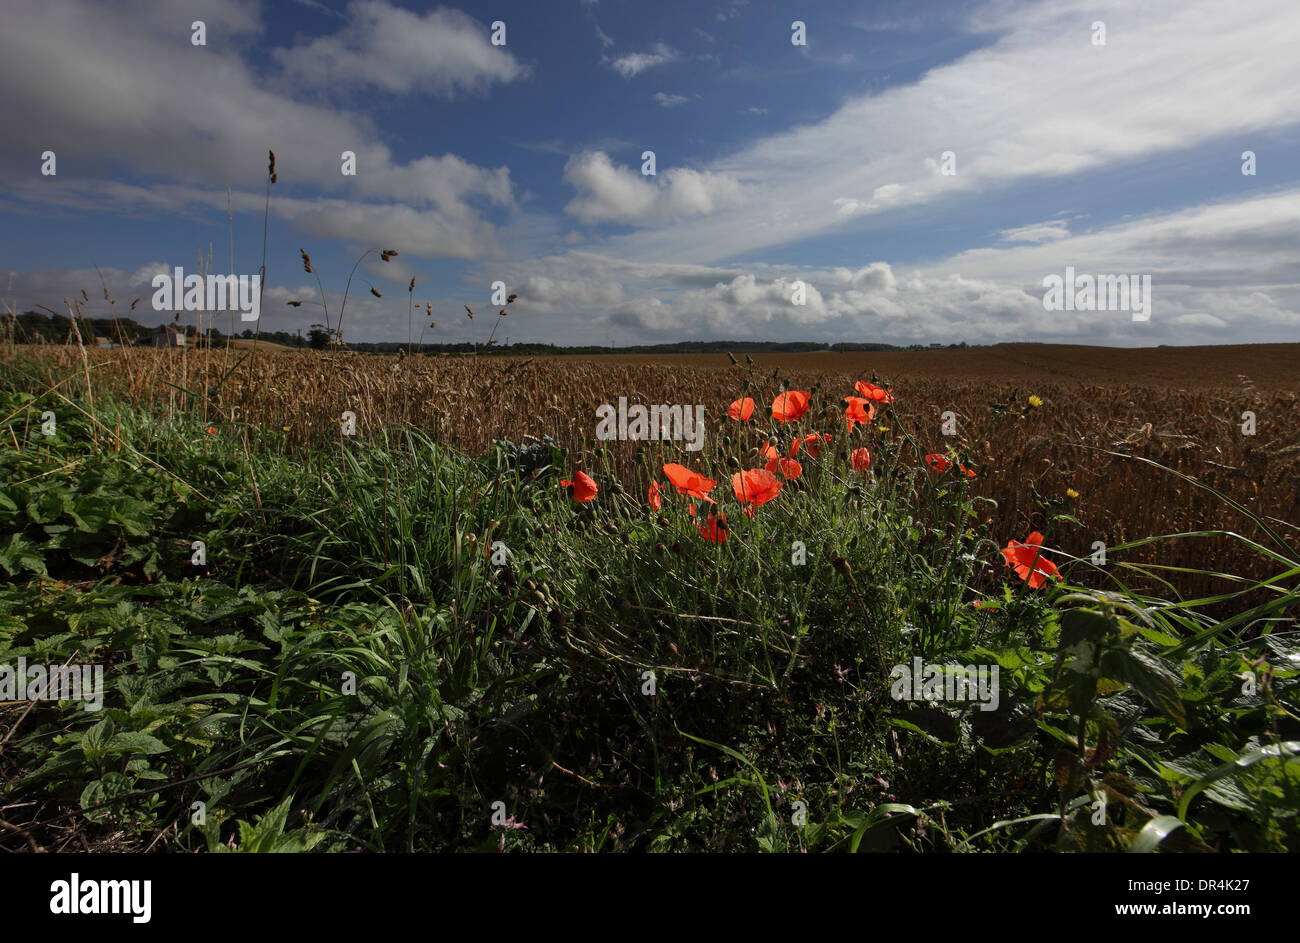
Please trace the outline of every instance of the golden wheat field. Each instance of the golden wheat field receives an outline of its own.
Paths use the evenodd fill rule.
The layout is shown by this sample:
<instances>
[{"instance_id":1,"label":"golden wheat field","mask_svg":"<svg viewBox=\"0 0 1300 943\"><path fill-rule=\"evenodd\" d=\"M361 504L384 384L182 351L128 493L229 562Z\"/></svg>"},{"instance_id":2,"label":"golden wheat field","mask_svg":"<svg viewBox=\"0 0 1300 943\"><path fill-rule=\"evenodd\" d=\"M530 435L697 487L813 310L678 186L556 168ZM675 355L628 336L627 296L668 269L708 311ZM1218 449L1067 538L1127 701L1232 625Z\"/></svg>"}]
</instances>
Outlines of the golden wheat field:
<instances>
[{"instance_id":1,"label":"golden wheat field","mask_svg":"<svg viewBox=\"0 0 1300 943\"><path fill-rule=\"evenodd\" d=\"M1098 539L1108 545L1159 534L1215 529L1251 534L1250 520L1220 499L1158 468L1123 456L1143 457L1204 482L1293 535L1300 516L1300 400L1296 383L1300 344L1126 350L1030 344L957 350L759 355L734 365L726 355L556 357L544 359L254 350L45 349L39 353L56 376L169 409L198 409L205 422L242 421L278 431L292 447L324 434L337 435L340 415L351 410L362 438L386 424L413 423L448 445L476 453L488 451L493 440L551 436L591 471L612 469L629 488L645 486L637 452L682 443L595 442L596 410L616 402L703 404L709 443L725 431L727 404L748 395L759 404L746 445L760 444L767 409L781 382L813 391L823 431L843 431L843 396L852 393L854 380L874 378L895 390L894 411L877 416L876 439L911 434L924 452L958 448L980 469L973 491L998 503L987 515L999 540L1018 538L1043 523L1040 498L1061 500L1078 522L1055 525L1055 545L1083 557ZM1150 548L1134 551L1131 559L1262 577L1261 561L1223 538L1176 541L1178 560ZM1213 583L1198 577L1182 581L1184 591L1203 592ZM942 435L941 416L952 411L957 435ZM1247 411L1255 416L1255 435L1242 432ZM711 454L679 453L689 463ZM993 423L996 403L1008 406ZM1031 394L1043 405L1027 407Z\"/></svg>"}]
</instances>

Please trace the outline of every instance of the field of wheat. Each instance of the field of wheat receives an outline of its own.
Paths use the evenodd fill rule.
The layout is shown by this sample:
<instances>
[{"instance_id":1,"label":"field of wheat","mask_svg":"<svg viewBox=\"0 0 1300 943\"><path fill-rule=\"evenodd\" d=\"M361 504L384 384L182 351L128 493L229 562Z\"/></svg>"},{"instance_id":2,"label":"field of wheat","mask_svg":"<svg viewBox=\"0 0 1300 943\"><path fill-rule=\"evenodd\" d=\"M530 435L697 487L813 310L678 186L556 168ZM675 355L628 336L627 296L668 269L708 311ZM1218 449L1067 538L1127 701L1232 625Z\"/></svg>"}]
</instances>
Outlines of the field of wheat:
<instances>
[{"instance_id":1,"label":"field of wheat","mask_svg":"<svg viewBox=\"0 0 1300 943\"><path fill-rule=\"evenodd\" d=\"M1296 515L1300 456L1285 348L1125 352L1025 346L964 350L778 357L554 358L377 356L341 351L26 348L1 361L3 461L0 638L11 659L108 665L101 712L0 702L0 777L10 783L0 847L137 849L524 850L1047 850L1279 851L1296 848ZM618 402L705 407L704 439L600 440L597 412ZM996 672L980 700L895 684L918 659Z\"/></svg>"},{"instance_id":2,"label":"field of wheat","mask_svg":"<svg viewBox=\"0 0 1300 943\"><path fill-rule=\"evenodd\" d=\"M357 435L368 436L384 425L409 424L458 449L481 455L497 440L521 441L548 436L575 454L578 466L613 473L629 488L644 488L648 477L640 453L660 443L594 441L597 408L625 396L630 403L704 405L708 443L728 422L726 406L743 395L767 404L786 382L791 388L822 390L824 430L843 429L840 397L852 393L854 380L874 378L899 392L899 405L877 416L874 434L881 442L908 435L925 453L955 448L979 469L973 492L994 501L985 520L1000 541L1042 526L1046 507L1068 515L1056 525L1057 547L1087 557L1098 540L1108 546L1160 534L1221 530L1249 533L1249 521L1229 504L1156 465L1195 478L1255 513L1283 522L1300 521L1300 402L1293 365L1300 362L1300 345L1122 350L1025 344L943 351L769 355L733 363L727 356L689 355L658 359L644 355L549 359L400 356L273 350L45 350L42 355L55 373L87 388L110 391L178 414L196 407L205 422L246 424L282 435L291 448L339 434L342 414L355 413ZM1257 577L1260 560L1248 558L1235 543L1211 536L1177 543L1183 558L1166 564ZM1185 593L1210 591L1214 581L1184 576L1174 580ZM1155 558L1140 547L1128 559L1145 564ZM760 407L752 444L759 446L764 428ZM943 434L947 412L955 419L955 434Z\"/></svg>"}]
</instances>

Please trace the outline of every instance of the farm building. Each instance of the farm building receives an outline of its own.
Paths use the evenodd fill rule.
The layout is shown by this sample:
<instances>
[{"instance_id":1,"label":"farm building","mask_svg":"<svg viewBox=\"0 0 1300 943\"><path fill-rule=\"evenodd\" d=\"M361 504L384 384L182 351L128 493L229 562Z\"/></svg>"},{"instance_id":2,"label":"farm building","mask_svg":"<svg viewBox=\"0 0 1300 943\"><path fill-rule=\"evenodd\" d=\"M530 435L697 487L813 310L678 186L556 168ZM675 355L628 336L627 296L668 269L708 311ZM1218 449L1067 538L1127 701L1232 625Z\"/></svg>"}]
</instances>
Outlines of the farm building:
<instances>
[{"instance_id":1,"label":"farm building","mask_svg":"<svg viewBox=\"0 0 1300 943\"><path fill-rule=\"evenodd\" d=\"M140 343L147 346L160 347L185 347L186 339L184 333L172 325L162 325L156 331L146 335L141 339Z\"/></svg>"}]
</instances>

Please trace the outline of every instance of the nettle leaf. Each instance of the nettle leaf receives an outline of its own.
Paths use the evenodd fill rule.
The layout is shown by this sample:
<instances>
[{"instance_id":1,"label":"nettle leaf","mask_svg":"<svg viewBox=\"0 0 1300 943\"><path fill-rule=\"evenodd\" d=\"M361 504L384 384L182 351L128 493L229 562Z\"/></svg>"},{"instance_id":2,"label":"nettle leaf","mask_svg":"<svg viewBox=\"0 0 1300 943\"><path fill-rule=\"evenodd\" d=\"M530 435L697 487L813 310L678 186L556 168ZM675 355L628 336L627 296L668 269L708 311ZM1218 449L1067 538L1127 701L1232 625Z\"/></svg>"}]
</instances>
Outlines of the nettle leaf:
<instances>
[{"instance_id":1,"label":"nettle leaf","mask_svg":"<svg viewBox=\"0 0 1300 943\"><path fill-rule=\"evenodd\" d=\"M94 761L106 754L107 745L115 733L116 728L112 717L106 717L85 731L81 738L80 744L88 761Z\"/></svg>"},{"instance_id":2,"label":"nettle leaf","mask_svg":"<svg viewBox=\"0 0 1300 943\"><path fill-rule=\"evenodd\" d=\"M43 557L36 546L17 533L13 533L7 546L0 550L0 564L11 577L24 570L36 573L42 576L48 576Z\"/></svg>"},{"instance_id":3,"label":"nettle leaf","mask_svg":"<svg viewBox=\"0 0 1300 943\"><path fill-rule=\"evenodd\" d=\"M110 517L111 503L107 498L100 496L83 496L76 500L71 515L80 530L89 533L97 533L104 528Z\"/></svg>"},{"instance_id":4,"label":"nettle leaf","mask_svg":"<svg viewBox=\"0 0 1300 943\"><path fill-rule=\"evenodd\" d=\"M134 785L132 779L122 773L110 772L100 779L90 782L81 793L80 802L82 808L87 809L128 794L133 791Z\"/></svg>"},{"instance_id":5,"label":"nettle leaf","mask_svg":"<svg viewBox=\"0 0 1300 943\"><path fill-rule=\"evenodd\" d=\"M170 749L160 740L152 735L136 731L129 731L116 734L107 744L107 752L114 754L140 754L151 755L166 752Z\"/></svg>"},{"instance_id":6,"label":"nettle leaf","mask_svg":"<svg viewBox=\"0 0 1300 943\"><path fill-rule=\"evenodd\" d=\"M1084 641L1094 644L1099 643L1109 635L1119 631L1118 623L1113 616L1108 616L1093 609L1075 608L1061 613L1060 620L1061 629L1058 644L1060 650L1069 649Z\"/></svg>"},{"instance_id":7,"label":"nettle leaf","mask_svg":"<svg viewBox=\"0 0 1300 943\"><path fill-rule=\"evenodd\" d=\"M1177 676L1162 662L1138 650L1112 648L1102 654L1101 667L1108 677L1127 683L1145 700L1181 728L1186 726L1185 710L1177 685Z\"/></svg>"},{"instance_id":8,"label":"nettle leaf","mask_svg":"<svg viewBox=\"0 0 1300 943\"><path fill-rule=\"evenodd\" d=\"M114 503L110 510L110 518L117 523L130 535L139 537L148 536L152 522L151 514L152 506L145 502L130 498L124 497Z\"/></svg>"}]
</instances>

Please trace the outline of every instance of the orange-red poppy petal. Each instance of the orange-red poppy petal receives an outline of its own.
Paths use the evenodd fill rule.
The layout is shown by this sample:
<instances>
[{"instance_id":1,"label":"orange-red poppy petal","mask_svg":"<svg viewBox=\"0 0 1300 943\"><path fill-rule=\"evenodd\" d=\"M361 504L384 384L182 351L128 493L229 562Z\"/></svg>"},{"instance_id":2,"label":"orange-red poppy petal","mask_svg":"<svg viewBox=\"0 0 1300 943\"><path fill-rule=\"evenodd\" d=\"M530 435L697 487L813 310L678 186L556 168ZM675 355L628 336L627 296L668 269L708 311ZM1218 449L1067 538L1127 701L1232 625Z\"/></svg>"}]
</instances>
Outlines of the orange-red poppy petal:
<instances>
[{"instance_id":1,"label":"orange-red poppy petal","mask_svg":"<svg viewBox=\"0 0 1300 943\"><path fill-rule=\"evenodd\" d=\"M855 389L865 398L876 402L889 403L894 403L893 391L892 388L887 390L875 384L865 381L858 381L855 385Z\"/></svg>"},{"instance_id":2,"label":"orange-red poppy petal","mask_svg":"<svg viewBox=\"0 0 1300 943\"><path fill-rule=\"evenodd\" d=\"M800 477L802 473L802 465L793 458L775 458L768 461L765 466L765 470L771 473L779 471L787 480L794 480Z\"/></svg>"},{"instance_id":3,"label":"orange-red poppy petal","mask_svg":"<svg viewBox=\"0 0 1300 943\"><path fill-rule=\"evenodd\" d=\"M732 476L733 490L737 499L757 507L776 497L782 489L782 482L768 469L749 469Z\"/></svg>"},{"instance_id":4,"label":"orange-red poppy petal","mask_svg":"<svg viewBox=\"0 0 1300 943\"><path fill-rule=\"evenodd\" d=\"M727 414L731 419L739 421L746 421L750 419L755 409L755 403L753 399L746 397L737 400L731 403L727 410Z\"/></svg>"},{"instance_id":5,"label":"orange-red poppy petal","mask_svg":"<svg viewBox=\"0 0 1300 943\"><path fill-rule=\"evenodd\" d=\"M565 479L560 482L563 487L572 487L573 491L572 496L574 501L578 503L585 503L593 500L598 492L598 488L594 480L582 471L577 471L573 480Z\"/></svg>"},{"instance_id":6,"label":"orange-red poppy petal","mask_svg":"<svg viewBox=\"0 0 1300 943\"><path fill-rule=\"evenodd\" d=\"M805 391L786 391L777 395L772 404L772 418L779 421L786 422L796 421L804 416L810 410L811 400L809 392Z\"/></svg>"}]
</instances>

